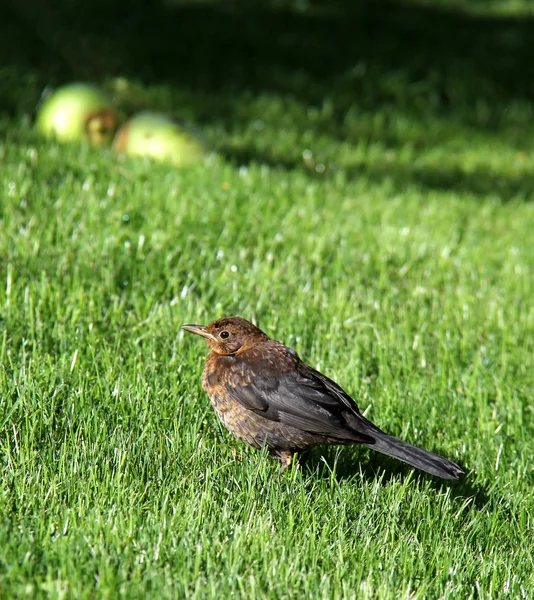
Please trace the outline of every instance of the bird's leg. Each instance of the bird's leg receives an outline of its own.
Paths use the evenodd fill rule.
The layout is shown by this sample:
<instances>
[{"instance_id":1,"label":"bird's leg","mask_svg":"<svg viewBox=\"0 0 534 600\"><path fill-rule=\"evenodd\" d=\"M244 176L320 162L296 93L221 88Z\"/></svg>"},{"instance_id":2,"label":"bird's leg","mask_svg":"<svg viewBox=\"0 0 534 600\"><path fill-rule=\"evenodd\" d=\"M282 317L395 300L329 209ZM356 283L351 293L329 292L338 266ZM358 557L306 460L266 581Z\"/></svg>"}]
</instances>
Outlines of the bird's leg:
<instances>
[{"instance_id":1,"label":"bird's leg","mask_svg":"<svg viewBox=\"0 0 534 600\"><path fill-rule=\"evenodd\" d=\"M300 465L303 465L308 459L310 455L310 451L308 450L303 450L298 453L298 461Z\"/></svg>"},{"instance_id":2,"label":"bird's leg","mask_svg":"<svg viewBox=\"0 0 534 600\"><path fill-rule=\"evenodd\" d=\"M232 447L231 450L233 459L237 462L241 462L241 456L236 448L237 447Z\"/></svg>"},{"instance_id":3,"label":"bird's leg","mask_svg":"<svg viewBox=\"0 0 534 600\"><path fill-rule=\"evenodd\" d=\"M281 472L285 471L285 470L292 465L293 452L288 450L284 450L286 451L281 451L278 456L282 463Z\"/></svg>"},{"instance_id":4,"label":"bird's leg","mask_svg":"<svg viewBox=\"0 0 534 600\"><path fill-rule=\"evenodd\" d=\"M289 467L291 466L293 457L295 452L291 450L280 450L273 448L269 448L269 453L272 457L277 459L281 461L281 472L285 471Z\"/></svg>"}]
</instances>

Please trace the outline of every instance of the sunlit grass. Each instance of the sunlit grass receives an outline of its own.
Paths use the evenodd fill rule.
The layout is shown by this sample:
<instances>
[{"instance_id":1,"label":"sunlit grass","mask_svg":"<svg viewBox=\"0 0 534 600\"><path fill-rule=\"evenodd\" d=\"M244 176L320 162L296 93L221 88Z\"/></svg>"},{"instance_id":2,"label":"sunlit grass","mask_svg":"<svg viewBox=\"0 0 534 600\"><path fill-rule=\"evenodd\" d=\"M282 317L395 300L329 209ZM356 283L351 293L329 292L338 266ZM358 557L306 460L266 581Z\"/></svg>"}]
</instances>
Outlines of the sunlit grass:
<instances>
[{"instance_id":1,"label":"sunlit grass","mask_svg":"<svg viewBox=\"0 0 534 600\"><path fill-rule=\"evenodd\" d=\"M178 85L132 83L127 94L114 97L125 112L141 104L195 118L220 156L209 163L182 170L151 162L119 159L110 150L42 141L32 130L25 109L38 86L23 77L10 95L25 98L18 113L0 120L3 141L0 156L0 597L144 598L531 598L532 571L534 332L533 166L529 106L523 101L496 100L489 119L484 105L457 104L446 110L434 110L431 77L418 97L404 75L373 73L366 81L367 97L343 103L336 90L319 105L285 92L246 91L210 96ZM267 455L239 444L220 426L200 386L205 349L200 340L184 337L179 325L237 313L258 323L270 335L285 342L354 395L365 414L387 431L458 461L467 470L465 481L451 485L417 474L398 463L361 448L317 448L306 464L283 474ZM386 89L394 91L391 102L370 106Z\"/></svg>"}]
</instances>

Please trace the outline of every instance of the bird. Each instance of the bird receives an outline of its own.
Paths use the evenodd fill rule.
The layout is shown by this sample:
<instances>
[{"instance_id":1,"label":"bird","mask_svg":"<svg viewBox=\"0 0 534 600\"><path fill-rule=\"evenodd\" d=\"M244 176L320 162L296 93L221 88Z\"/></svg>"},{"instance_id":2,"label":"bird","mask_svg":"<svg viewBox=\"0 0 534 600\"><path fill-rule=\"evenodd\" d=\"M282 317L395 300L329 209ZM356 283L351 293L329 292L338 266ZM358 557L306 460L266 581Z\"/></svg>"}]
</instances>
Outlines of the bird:
<instances>
[{"instance_id":1,"label":"bird","mask_svg":"<svg viewBox=\"0 0 534 600\"><path fill-rule=\"evenodd\" d=\"M296 351L271 338L252 323L238 316L219 318L207 326L192 324L183 325L182 330L204 337L210 351L203 370L202 386L222 424L238 439L256 448L266 447L271 456L280 460L283 470L291 465L295 454L305 454L311 447L321 444L362 444L381 453L395 458L431 475L450 480L456 479L465 474L461 467L452 461L439 455L410 444L384 432L363 416L354 399L335 382L301 360Z\"/></svg>"}]
</instances>

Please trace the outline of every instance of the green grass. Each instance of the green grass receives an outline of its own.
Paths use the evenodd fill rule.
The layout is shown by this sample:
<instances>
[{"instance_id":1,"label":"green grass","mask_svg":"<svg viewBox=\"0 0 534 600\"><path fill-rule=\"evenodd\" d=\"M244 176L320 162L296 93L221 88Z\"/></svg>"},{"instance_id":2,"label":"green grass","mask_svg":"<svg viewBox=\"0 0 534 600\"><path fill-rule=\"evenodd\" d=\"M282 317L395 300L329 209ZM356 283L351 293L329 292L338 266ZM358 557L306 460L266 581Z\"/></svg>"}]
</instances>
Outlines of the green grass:
<instances>
[{"instance_id":1,"label":"green grass","mask_svg":"<svg viewBox=\"0 0 534 600\"><path fill-rule=\"evenodd\" d=\"M125 62L126 91L104 72L101 79L124 112L147 106L180 114L197 122L220 155L210 163L183 170L141 160L118 160L110 150L42 141L32 129L29 116L44 82L62 80L57 71L31 68L31 51L19 45L11 63L0 72L0 84L5 90L0 125L0 339L0 598L498 598L532 598L534 482L534 245L534 124L528 84L518 73L532 68L526 37L529 3L508 3L507 14L470 17L451 11L436 19L431 8L411 3L386 14L377 42L364 23L359 31L377 52L359 64L351 54L336 72L320 73L314 62L323 52L334 57L336 41L349 52L352 41L309 7L279 3L272 15L265 2L263 12L286 28L282 50L258 26L257 53L244 52L255 34L240 28L240 14L222 11L228 30L216 28L218 7L203 3L184 7L187 24L203 15L214 45L192 59L200 75L181 62L154 63L154 77ZM317 448L304 466L284 472L265 454L239 444L221 427L200 387L205 345L180 331L182 323L206 322L232 313L254 320L352 393L368 417L391 433L454 459L467 469L464 482L444 484L361 447ZM454 52L432 70L420 71L428 50L446 40L450 21L462 22ZM465 41L490 28L488 69ZM226 70L214 70L208 86L201 78L232 38ZM511 74L498 52L514 47L518 63ZM396 35L414 45L399 48L401 65L387 44ZM161 71L172 66L177 76L165 82ZM411 24L420 35L406 39L402 31ZM319 36L317 48L305 35L309 28ZM262 65L263 81L253 77L255 63ZM242 70L232 60L242 52Z\"/></svg>"}]
</instances>

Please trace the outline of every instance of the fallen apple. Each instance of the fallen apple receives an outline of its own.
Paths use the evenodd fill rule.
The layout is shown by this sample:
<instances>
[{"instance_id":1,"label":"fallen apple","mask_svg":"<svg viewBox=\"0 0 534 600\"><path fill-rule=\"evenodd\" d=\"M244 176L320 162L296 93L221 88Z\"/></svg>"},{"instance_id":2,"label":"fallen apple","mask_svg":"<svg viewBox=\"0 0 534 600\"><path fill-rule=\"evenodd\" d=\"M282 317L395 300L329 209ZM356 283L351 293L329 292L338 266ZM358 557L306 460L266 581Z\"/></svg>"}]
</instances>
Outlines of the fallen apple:
<instances>
[{"instance_id":1,"label":"fallen apple","mask_svg":"<svg viewBox=\"0 0 534 600\"><path fill-rule=\"evenodd\" d=\"M207 148L197 135L187 128L178 124L164 114L148 112L142 112L135 116L120 128L115 137L114 148L118 151L128 155L147 156L157 160L168 161L178 166L189 164L200 161L205 158L208 153Z\"/></svg>"},{"instance_id":2,"label":"fallen apple","mask_svg":"<svg viewBox=\"0 0 534 600\"><path fill-rule=\"evenodd\" d=\"M74 141L84 139L88 139L97 146L110 141L117 126L117 115L109 99L99 88L87 83L70 83L56 90L44 101L38 112L36 124L39 131L46 136L54 137L62 141Z\"/></svg>"}]
</instances>

